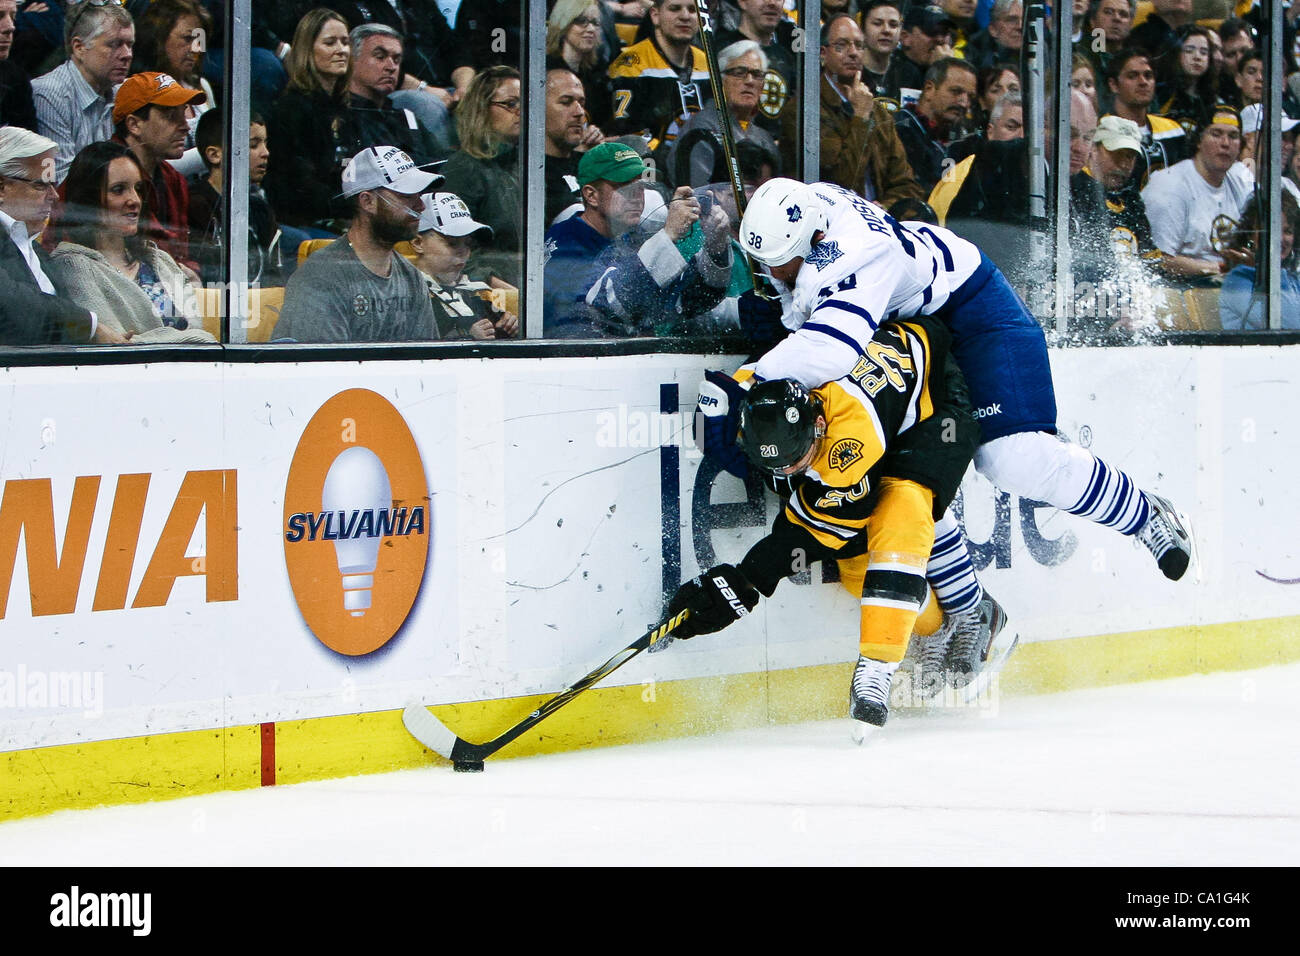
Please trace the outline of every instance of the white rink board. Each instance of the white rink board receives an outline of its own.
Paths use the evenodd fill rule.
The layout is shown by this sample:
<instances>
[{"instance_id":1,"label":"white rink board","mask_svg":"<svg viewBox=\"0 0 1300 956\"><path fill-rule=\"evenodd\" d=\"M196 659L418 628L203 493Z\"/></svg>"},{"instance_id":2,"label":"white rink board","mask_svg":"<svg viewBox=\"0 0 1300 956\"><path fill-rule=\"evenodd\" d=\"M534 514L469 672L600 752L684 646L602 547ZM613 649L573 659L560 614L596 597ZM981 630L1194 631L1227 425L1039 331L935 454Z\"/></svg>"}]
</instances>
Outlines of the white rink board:
<instances>
[{"instance_id":1,"label":"white rink board","mask_svg":"<svg viewBox=\"0 0 1300 956\"><path fill-rule=\"evenodd\" d=\"M703 369L726 364L720 357L656 356L300 364L217 364L11 369L0 372L0 480L51 479L55 532L61 549L77 476L102 476L74 612L32 617L25 541L18 543L4 620L0 678L78 672L102 677L102 694L93 708L0 701L0 751L83 741L400 708L411 698L440 703L555 691L603 660L657 619L663 605L665 553L678 553L678 540L662 532L663 503L680 507L680 577L697 573L694 530L711 520L691 504L699 457L690 446L666 452L654 442L687 424ZM964 497L970 535L990 565L981 576L1029 641L1300 614L1300 586L1267 581L1300 577L1292 478L1300 469L1292 378L1300 347L1293 347L1084 349L1052 352L1062 430L1193 514L1201 544L1203 582L1166 583L1147 554L1113 533L1046 509L1037 511L1027 545L1019 501L1008 499L1010 521L998 521L994 492L983 479L968 475ZM412 611L394 638L374 654L349 658L325 647L310 631L290 589L285 557L284 496L289 464L308 420L333 395L358 387L378 392L400 412L418 445L430 494L428 564ZM238 600L207 602L203 576L179 577L165 606L92 611L118 475L152 474L128 593L134 596L186 472L220 469L237 473ZM856 603L835 584L785 585L750 620L725 634L630 662L610 682L630 684L850 660L856 654ZM720 561L737 561L763 530L751 515L701 533ZM724 475L711 491L714 505L745 500L742 484ZM663 389L674 386L679 414L657 422ZM201 529L186 554L205 555Z\"/></svg>"}]
</instances>

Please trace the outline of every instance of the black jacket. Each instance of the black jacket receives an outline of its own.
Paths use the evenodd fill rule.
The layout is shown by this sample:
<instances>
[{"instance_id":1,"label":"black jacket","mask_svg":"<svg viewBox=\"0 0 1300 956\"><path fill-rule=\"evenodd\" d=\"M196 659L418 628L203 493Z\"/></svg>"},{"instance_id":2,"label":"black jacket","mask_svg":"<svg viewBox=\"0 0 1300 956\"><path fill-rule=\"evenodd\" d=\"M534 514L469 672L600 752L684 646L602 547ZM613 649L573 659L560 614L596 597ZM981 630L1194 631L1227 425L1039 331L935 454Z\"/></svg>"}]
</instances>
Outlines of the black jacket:
<instances>
[{"instance_id":1,"label":"black jacket","mask_svg":"<svg viewBox=\"0 0 1300 956\"><path fill-rule=\"evenodd\" d=\"M43 292L18 248L7 234L0 234L0 345L35 345L60 343L89 344L91 332L91 313L62 297ZM46 275L50 275L48 254L37 244L36 253Z\"/></svg>"}]
</instances>

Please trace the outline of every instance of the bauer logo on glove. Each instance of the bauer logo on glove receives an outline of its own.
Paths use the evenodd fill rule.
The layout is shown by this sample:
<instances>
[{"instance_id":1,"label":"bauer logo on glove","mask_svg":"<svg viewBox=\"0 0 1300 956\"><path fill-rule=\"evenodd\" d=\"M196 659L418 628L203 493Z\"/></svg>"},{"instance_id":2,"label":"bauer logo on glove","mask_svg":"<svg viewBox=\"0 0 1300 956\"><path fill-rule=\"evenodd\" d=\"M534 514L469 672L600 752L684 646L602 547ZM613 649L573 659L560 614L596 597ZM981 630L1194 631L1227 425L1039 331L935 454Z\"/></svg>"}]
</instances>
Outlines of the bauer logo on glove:
<instances>
[{"instance_id":1,"label":"bauer logo on glove","mask_svg":"<svg viewBox=\"0 0 1300 956\"><path fill-rule=\"evenodd\" d=\"M668 617L674 617L683 609L691 611L688 617L673 633L674 638L684 639L721 630L745 616L757 605L760 595L743 573L731 565L720 565L681 585L669 606Z\"/></svg>"}]
</instances>

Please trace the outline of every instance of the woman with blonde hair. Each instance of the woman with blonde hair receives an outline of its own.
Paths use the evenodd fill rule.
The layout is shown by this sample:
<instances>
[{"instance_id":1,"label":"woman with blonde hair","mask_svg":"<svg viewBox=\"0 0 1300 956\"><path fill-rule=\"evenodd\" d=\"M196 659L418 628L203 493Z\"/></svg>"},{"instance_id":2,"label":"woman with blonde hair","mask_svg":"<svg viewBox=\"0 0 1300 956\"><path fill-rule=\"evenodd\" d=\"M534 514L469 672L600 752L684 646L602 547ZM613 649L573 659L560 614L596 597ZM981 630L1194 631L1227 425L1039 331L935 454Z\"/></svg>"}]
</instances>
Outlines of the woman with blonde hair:
<instances>
[{"instance_id":1,"label":"woman with blonde hair","mask_svg":"<svg viewBox=\"0 0 1300 956\"><path fill-rule=\"evenodd\" d=\"M483 267L516 288L521 274L519 255L522 244L522 200L518 165L522 107L519 72L510 66L494 66L479 72L471 81L456 113L461 149L453 154L441 171L446 178L445 189L458 195L465 203L474 219L492 228L493 238L480 255Z\"/></svg>"},{"instance_id":2,"label":"woman with blonde hair","mask_svg":"<svg viewBox=\"0 0 1300 956\"><path fill-rule=\"evenodd\" d=\"M140 224L147 217L144 174L134 154L124 145L109 140L88 145L74 158L64 183L65 201L52 233L57 242L50 259L52 278L72 299L135 344L216 342L214 337L202 329L195 290L186 271L152 241L142 238Z\"/></svg>"},{"instance_id":3,"label":"woman with blonde hair","mask_svg":"<svg viewBox=\"0 0 1300 956\"><path fill-rule=\"evenodd\" d=\"M355 151L345 140L347 121L346 93L353 69L347 22L335 11L320 7L310 10L299 20L286 63L288 87L274 106L267 133L273 157L263 183L281 222L325 235L338 231L333 220L340 211L334 201L341 191L341 171Z\"/></svg>"},{"instance_id":4,"label":"woman with blonde hair","mask_svg":"<svg viewBox=\"0 0 1300 956\"><path fill-rule=\"evenodd\" d=\"M582 82L587 100L586 107L591 125L605 127L612 114L612 99L608 81L609 51L604 41L602 13L599 3L592 0L558 0L548 18L546 49L548 69L566 67L574 72Z\"/></svg>"}]
</instances>

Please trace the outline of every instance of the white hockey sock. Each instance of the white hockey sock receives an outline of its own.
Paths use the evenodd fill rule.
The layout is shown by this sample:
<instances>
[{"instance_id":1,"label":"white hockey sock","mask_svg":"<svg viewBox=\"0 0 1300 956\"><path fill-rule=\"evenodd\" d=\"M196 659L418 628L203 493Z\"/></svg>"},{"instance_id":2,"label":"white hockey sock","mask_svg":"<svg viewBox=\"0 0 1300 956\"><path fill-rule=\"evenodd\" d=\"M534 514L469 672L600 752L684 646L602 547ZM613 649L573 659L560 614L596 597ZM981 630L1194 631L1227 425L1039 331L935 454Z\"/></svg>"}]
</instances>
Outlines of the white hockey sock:
<instances>
[{"instance_id":1,"label":"white hockey sock","mask_svg":"<svg viewBox=\"0 0 1300 956\"><path fill-rule=\"evenodd\" d=\"M983 591L972 564L963 529L949 509L935 524L935 541L926 570L926 577L944 611L950 615L965 612L977 606L982 597Z\"/></svg>"},{"instance_id":2,"label":"white hockey sock","mask_svg":"<svg viewBox=\"0 0 1300 956\"><path fill-rule=\"evenodd\" d=\"M1086 449L1041 432L1017 434L998 439L980 447L975 456L976 469L1001 489L1033 500L1045 502L1063 511L1083 517L1127 535L1135 534L1148 519L1149 505L1143 492L1127 474L1107 464Z\"/></svg>"}]
</instances>

